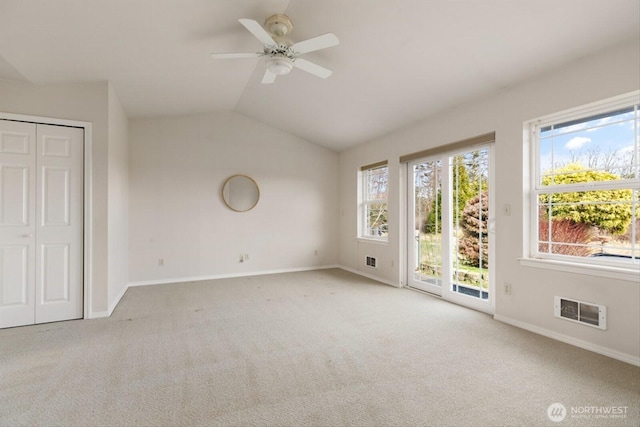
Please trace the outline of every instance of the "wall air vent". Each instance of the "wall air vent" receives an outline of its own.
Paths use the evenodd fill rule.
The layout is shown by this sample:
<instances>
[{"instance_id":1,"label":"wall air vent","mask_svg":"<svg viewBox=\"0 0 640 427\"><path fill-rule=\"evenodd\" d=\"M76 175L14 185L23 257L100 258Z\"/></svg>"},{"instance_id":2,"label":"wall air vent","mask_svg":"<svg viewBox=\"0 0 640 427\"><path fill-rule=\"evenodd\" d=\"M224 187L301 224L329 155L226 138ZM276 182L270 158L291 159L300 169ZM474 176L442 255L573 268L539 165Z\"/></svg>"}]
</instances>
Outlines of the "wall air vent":
<instances>
[{"instance_id":1,"label":"wall air vent","mask_svg":"<svg viewBox=\"0 0 640 427\"><path fill-rule=\"evenodd\" d=\"M554 315L559 318L583 324L601 329L606 331L606 306L579 301L557 296L554 296Z\"/></svg>"},{"instance_id":2,"label":"wall air vent","mask_svg":"<svg viewBox=\"0 0 640 427\"><path fill-rule=\"evenodd\" d=\"M367 256L366 259L366 265L373 268L377 268L376 258L375 257Z\"/></svg>"}]
</instances>

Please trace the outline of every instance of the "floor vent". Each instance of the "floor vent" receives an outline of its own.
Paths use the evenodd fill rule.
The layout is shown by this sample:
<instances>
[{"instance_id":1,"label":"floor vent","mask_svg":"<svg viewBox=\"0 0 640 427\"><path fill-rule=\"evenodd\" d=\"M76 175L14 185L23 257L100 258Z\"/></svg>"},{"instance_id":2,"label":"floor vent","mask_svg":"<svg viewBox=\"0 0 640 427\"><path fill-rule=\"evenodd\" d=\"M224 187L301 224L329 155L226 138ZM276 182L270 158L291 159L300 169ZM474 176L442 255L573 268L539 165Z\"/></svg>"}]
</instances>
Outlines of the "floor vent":
<instances>
[{"instance_id":1,"label":"floor vent","mask_svg":"<svg viewBox=\"0 0 640 427\"><path fill-rule=\"evenodd\" d=\"M606 330L606 306L579 301L557 296L554 297L554 315L559 318L583 324L601 329Z\"/></svg>"},{"instance_id":2,"label":"floor vent","mask_svg":"<svg viewBox=\"0 0 640 427\"><path fill-rule=\"evenodd\" d=\"M366 265L373 268L377 268L376 258L375 257L367 256L366 259Z\"/></svg>"}]
</instances>

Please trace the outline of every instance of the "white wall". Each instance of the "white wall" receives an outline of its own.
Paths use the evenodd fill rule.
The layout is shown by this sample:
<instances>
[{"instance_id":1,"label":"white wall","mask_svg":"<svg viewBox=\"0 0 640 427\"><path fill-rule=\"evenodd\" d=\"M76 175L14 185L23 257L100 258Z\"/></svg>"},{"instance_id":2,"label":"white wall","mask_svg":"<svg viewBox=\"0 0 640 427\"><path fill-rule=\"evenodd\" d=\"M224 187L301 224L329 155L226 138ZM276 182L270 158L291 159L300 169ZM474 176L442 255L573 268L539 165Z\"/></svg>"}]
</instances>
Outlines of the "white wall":
<instances>
[{"instance_id":1,"label":"white wall","mask_svg":"<svg viewBox=\"0 0 640 427\"><path fill-rule=\"evenodd\" d=\"M373 274L390 283L399 283L404 280L402 269L397 261L401 256L400 238L401 228L400 208L405 202L401 192L399 156L492 131L496 131L496 206L512 205L511 217L498 214L496 225L496 283L512 282L512 296L496 293L496 317L566 341L570 341L632 362L640 360L640 282L619 280L521 266L518 260L524 253L523 166L525 159L522 134L524 121L638 89L640 85L640 45L638 40L633 40L614 49L589 57L515 87L428 118L418 124L344 152L340 156L341 191L340 196L340 263L349 268ZM356 217L357 213L356 180L358 167L364 164L389 159L390 173L389 219L390 239L387 246L359 242L356 238ZM557 319L553 315L553 295L559 295L606 305L608 309L608 330L604 331ZM379 258L380 269L370 271L363 264L363 253L375 253Z\"/></svg>"},{"instance_id":2,"label":"white wall","mask_svg":"<svg viewBox=\"0 0 640 427\"><path fill-rule=\"evenodd\" d=\"M47 85L37 85L16 81L0 79L0 112L91 122L93 135L92 146L92 219L93 229L91 253L92 257L92 292L90 298L90 313L97 316L106 315L108 311L108 237L107 233L108 221L108 194L107 190L108 176L108 150L109 140L108 117L108 86L107 82Z\"/></svg>"},{"instance_id":3,"label":"white wall","mask_svg":"<svg viewBox=\"0 0 640 427\"><path fill-rule=\"evenodd\" d=\"M117 97L112 85L109 83L108 116L109 146L108 151L108 173L109 177L108 186L108 239L109 243L108 252L108 302L109 312L110 314L128 287L129 253L128 235L129 231L129 205L128 119Z\"/></svg>"},{"instance_id":4,"label":"white wall","mask_svg":"<svg viewBox=\"0 0 640 427\"><path fill-rule=\"evenodd\" d=\"M235 113L221 113L180 117L131 120L130 126L130 279L132 283L150 283L306 268L337 264L338 157L336 153ZM224 180L235 174L247 174L257 181L261 195L258 205L251 211L239 213L231 210L224 204L221 193ZM242 263L238 262L240 253L249 253L249 261ZM165 266L159 266L159 259L164 259Z\"/></svg>"}]
</instances>

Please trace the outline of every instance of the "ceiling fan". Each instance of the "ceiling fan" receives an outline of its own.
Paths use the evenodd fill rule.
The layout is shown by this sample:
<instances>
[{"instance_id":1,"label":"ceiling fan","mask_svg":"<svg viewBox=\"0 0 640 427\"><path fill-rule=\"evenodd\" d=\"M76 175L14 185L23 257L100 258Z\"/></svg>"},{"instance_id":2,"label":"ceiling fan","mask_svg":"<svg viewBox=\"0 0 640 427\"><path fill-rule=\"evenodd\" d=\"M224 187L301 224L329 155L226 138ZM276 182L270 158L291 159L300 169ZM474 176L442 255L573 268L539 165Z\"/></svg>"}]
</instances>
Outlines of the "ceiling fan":
<instances>
[{"instance_id":1,"label":"ceiling fan","mask_svg":"<svg viewBox=\"0 0 640 427\"><path fill-rule=\"evenodd\" d=\"M266 19L264 28L256 20L248 19L239 19L240 23L259 40L263 43L263 51L255 53L211 53L212 57L218 59L226 59L266 57L267 66L262 81L263 85L273 83L278 75L287 75L294 67L325 79L332 74L331 70L299 57L303 54L334 46L339 44L339 40L335 34L327 33L295 44L287 37L293 29L293 24L288 16L281 14L275 14Z\"/></svg>"}]
</instances>

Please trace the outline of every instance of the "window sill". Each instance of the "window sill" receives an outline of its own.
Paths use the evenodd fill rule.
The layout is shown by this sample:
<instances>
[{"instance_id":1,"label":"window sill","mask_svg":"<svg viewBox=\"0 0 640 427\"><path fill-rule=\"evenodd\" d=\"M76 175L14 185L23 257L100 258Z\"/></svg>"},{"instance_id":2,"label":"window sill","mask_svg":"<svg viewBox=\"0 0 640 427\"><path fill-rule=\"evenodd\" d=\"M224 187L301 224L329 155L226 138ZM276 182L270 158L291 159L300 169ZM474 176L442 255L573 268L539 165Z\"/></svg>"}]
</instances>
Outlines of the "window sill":
<instances>
[{"instance_id":1,"label":"window sill","mask_svg":"<svg viewBox=\"0 0 640 427\"><path fill-rule=\"evenodd\" d=\"M388 240L384 239L380 239L361 237L357 237L358 242L382 245L388 245Z\"/></svg>"},{"instance_id":2,"label":"window sill","mask_svg":"<svg viewBox=\"0 0 640 427\"><path fill-rule=\"evenodd\" d=\"M640 268L637 266L628 268L588 264L575 263L564 261L546 259L532 258L518 258L520 264L527 267L539 268L580 274L594 276L609 278L640 283Z\"/></svg>"}]
</instances>

